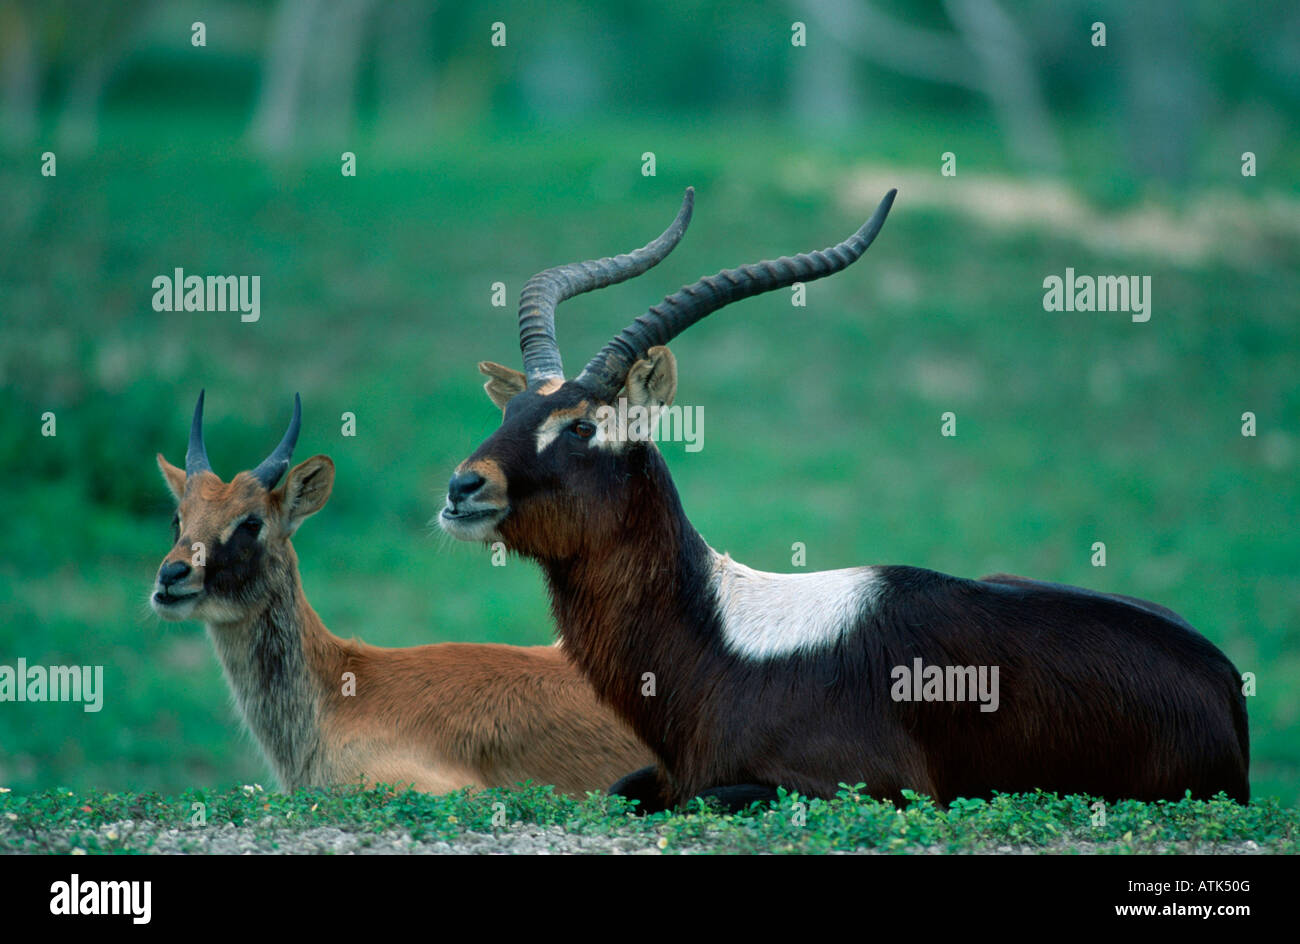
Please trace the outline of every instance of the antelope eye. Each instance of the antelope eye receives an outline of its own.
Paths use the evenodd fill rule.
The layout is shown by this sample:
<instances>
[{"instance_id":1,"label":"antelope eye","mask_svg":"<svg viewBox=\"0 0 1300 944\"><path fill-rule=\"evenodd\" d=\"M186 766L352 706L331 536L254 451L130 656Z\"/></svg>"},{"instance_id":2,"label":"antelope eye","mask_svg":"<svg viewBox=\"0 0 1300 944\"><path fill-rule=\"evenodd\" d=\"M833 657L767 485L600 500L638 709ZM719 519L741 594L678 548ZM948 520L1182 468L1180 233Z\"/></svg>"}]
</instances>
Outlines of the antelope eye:
<instances>
[{"instance_id":1,"label":"antelope eye","mask_svg":"<svg viewBox=\"0 0 1300 944\"><path fill-rule=\"evenodd\" d=\"M180 524L179 514L174 514L171 524L174 540L179 540Z\"/></svg>"},{"instance_id":2,"label":"antelope eye","mask_svg":"<svg viewBox=\"0 0 1300 944\"><path fill-rule=\"evenodd\" d=\"M241 523L238 530L252 537L258 536L262 527L262 520L254 516L250 516Z\"/></svg>"},{"instance_id":3,"label":"antelope eye","mask_svg":"<svg viewBox=\"0 0 1300 944\"><path fill-rule=\"evenodd\" d=\"M590 421L584 420L578 420L572 424L570 428L571 432L580 439L585 440L589 440L595 435L596 429L596 425Z\"/></svg>"}]
</instances>

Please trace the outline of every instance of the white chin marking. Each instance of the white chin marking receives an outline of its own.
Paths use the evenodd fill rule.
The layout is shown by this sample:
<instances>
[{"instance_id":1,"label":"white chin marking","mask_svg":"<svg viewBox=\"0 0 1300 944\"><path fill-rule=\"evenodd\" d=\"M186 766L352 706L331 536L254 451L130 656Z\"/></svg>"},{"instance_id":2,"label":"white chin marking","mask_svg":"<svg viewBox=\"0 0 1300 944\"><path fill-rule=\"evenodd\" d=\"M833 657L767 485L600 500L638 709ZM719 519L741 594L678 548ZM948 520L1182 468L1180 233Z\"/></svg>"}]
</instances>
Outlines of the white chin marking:
<instances>
[{"instance_id":1,"label":"white chin marking","mask_svg":"<svg viewBox=\"0 0 1300 944\"><path fill-rule=\"evenodd\" d=\"M857 628L875 608L884 585L875 568L865 567L807 573L781 574L757 571L733 561L728 555L715 555L712 582L720 613L724 643L735 654L754 661L796 655L810 655L836 642Z\"/></svg>"},{"instance_id":2,"label":"white chin marking","mask_svg":"<svg viewBox=\"0 0 1300 944\"><path fill-rule=\"evenodd\" d=\"M438 517L439 525L447 534L461 541L483 541L498 540L499 536L496 532L496 528L503 516L499 516L474 520L469 522L463 522L448 518L440 513Z\"/></svg>"},{"instance_id":3,"label":"white chin marking","mask_svg":"<svg viewBox=\"0 0 1300 944\"><path fill-rule=\"evenodd\" d=\"M198 599L172 604L160 604L151 592L150 599L150 604L155 613L161 618L167 621L181 621L198 618L195 614L199 603Z\"/></svg>"}]
</instances>

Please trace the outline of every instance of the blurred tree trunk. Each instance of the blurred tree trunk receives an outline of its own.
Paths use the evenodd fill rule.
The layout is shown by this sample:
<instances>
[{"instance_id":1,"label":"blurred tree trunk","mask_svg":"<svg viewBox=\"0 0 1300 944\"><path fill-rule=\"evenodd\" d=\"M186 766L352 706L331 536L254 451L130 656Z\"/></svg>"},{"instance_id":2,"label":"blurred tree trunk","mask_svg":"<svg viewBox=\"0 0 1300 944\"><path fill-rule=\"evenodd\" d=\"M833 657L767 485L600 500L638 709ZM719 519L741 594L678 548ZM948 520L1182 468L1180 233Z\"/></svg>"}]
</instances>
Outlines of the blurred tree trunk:
<instances>
[{"instance_id":1,"label":"blurred tree trunk","mask_svg":"<svg viewBox=\"0 0 1300 944\"><path fill-rule=\"evenodd\" d=\"M1129 164L1138 175L1184 184L1190 175L1201 132L1207 96L1195 52L1187 11L1181 4L1153 6L1137 3L1125 6L1115 18L1109 40L1122 60L1125 92L1125 115Z\"/></svg>"},{"instance_id":2,"label":"blurred tree trunk","mask_svg":"<svg viewBox=\"0 0 1300 944\"><path fill-rule=\"evenodd\" d=\"M433 126L433 106L436 87L432 24L436 10L435 0L406 0L382 5L376 16L375 63L376 105L380 121L397 130L409 133L412 124L427 129Z\"/></svg>"},{"instance_id":3,"label":"blurred tree trunk","mask_svg":"<svg viewBox=\"0 0 1300 944\"><path fill-rule=\"evenodd\" d=\"M1053 131L1050 116L1038 82L1029 45L1015 25L993 0L944 0L945 9L983 73L983 88L998 116L1014 158L1023 165L1059 173L1064 164L1062 150Z\"/></svg>"},{"instance_id":4,"label":"blurred tree trunk","mask_svg":"<svg viewBox=\"0 0 1300 944\"><path fill-rule=\"evenodd\" d=\"M316 132L326 139L343 145L354 131L359 103L359 86L362 50L367 45L368 31L367 21L375 5L374 0L332 0L324 6L311 69L308 74L310 100L315 106L313 117Z\"/></svg>"},{"instance_id":5,"label":"blurred tree trunk","mask_svg":"<svg viewBox=\"0 0 1300 944\"><path fill-rule=\"evenodd\" d=\"M796 125L809 132L823 134L850 129L857 124L861 111L861 102L856 79L854 57L846 46L823 35L813 35L808 38L809 46L791 50L795 64L791 77L790 104Z\"/></svg>"},{"instance_id":6,"label":"blurred tree trunk","mask_svg":"<svg viewBox=\"0 0 1300 944\"><path fill-rule=\"evenodd\" d=\"M62 147L92 148L98 136L98 124L104 93L112 76L133 49L157 7L157 0L112 4L93 2L75 4L68 14L77 27L73 34L82 47L82 56L65 92L56 135Z\"/></svg>"},{"instance_id":7,"label":"blurred tree trunk","mask_svg":"<svg viewBox=\"0 0 1300 944\"><path fill-rule=\"evenodd\" d=\"M255 144L265 151L276 153L286 150L293 139L299 119L305 69L311 41L311 27L320 6L319 0L281 0L275 11L263 63L261 87L251 126L251 136Z\"/></svg>"},{"instance_id":8,"label":"blurred tree trunk","mask_svg":"<svg viewBox=\"0 0 1300 944\"><path fill-rule=\"evenodd\" d=\"M21 5L16 2L0 3L0 125L7 143L16 147L31 144L37 132L41 77L34 26Z\"/></svg>"},{"instance_id":9,"label":"blurred tree trunk","mask_svg":"<svg viewBox=\"0 0 1300 944\"><path fill-rule=\"evenodd\" d=\"M367 22L375 0L281 0L274 15L262 71L262 86L249 129L254 145L267 152L278 153L309 140L326 140L335 145L344 145L354 126L357 105L361 52L366 44Z\"/></svg>"},{"instance_id":10,"label":"blurred tree trunk","mask_svg":"<svg viewBox=\"0 0 1300 944\"><path fill-rule=\"evenodd\" d=\"M996 114L1012 157L1023 165L1042 170L1060 170L1062 152L1045 105L1029 45L1012 20L991 0L945 0L945 9L959 30L956 35L910 26L883 13L862 0L806 0L796 7L817 27L818 32L874 65L912 77L966 89L986 97Z\"/></svg>"}]
</instances>

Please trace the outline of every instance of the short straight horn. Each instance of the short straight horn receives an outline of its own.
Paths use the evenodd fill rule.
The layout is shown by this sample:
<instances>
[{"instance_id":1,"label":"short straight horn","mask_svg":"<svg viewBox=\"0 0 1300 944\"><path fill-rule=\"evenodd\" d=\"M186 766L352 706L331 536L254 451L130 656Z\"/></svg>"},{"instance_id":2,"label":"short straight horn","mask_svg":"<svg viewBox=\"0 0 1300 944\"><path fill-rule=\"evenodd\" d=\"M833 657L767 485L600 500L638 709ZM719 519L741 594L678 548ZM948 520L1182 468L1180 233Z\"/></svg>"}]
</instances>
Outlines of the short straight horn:
<instances>
[{"instance_id":1,"label":"short straight horn","mask_svg":"<svg viewBox=\"0 0 1300 944\"><path fill-rule=\"evenodd\" d=\"M268 490L273 489L288 468L300 432L301 410L300 397L296 392L293 415L287 431L279 444L271 454L250 473L256 479Z\"/></svg>"},{"instance_id":2,"label":"short straight horn","mask_svg":"<svg viewBox=\"0 0 1300 944\"><path fill-rule=\"evenodd\" d=\"M621 282L641 274L660 262L676 247L689 223L693 207L693 188L687 188L681 207L674 221L656 240L630 253L551 268L536 275L527 282L520 295L519 318L520 344L528 388L535 389L550 379L563 379L563 369L554 326L555 310L559 303L574 296Z\"/></svg>"},{"instance_id":3,"label":"short straight horn","mask_svg":"<svg viewBox=\"0 0 1300 944\"><path fill-rule=\"evenodd\" d=\"M652 347L666 344L687 328L709 314L735 301L800 282L812 281L840 271L858 259L872 243L888 215L897 191L890 189L872 216L856 233L837 245L818 252L812 252L723 271L684 287L636 319L591 360L576 381L594 392L597 397L607 400L615 396L621 388L632 365Z\"/></svg>"},{"instance_id":4,"label":"short straight horn","mask_svg":"<svg viewBox=\"0 0 1300 944\"><path fill-rule=\"evenodd\" d=\"M187 480L202 471L212 471L207 455L203 439L202 425L205 390L201 390L193 416L185 463L185 468Z\"/></svg>"}]
</instances>

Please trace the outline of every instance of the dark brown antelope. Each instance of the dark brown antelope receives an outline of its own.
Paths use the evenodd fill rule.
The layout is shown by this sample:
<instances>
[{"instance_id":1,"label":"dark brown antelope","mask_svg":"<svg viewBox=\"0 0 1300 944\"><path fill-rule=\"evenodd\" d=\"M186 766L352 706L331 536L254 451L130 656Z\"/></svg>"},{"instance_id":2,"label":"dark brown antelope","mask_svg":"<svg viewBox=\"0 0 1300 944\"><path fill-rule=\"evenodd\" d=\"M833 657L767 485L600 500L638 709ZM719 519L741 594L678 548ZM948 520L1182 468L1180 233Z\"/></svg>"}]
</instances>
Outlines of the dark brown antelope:
<instances>
[{"instance_id":1,"label":"dark brown antelope","mask_svg":"<svg viewBox=\"0 0 1300 944\"><path fill-rule=\"evenodd\" d=\"M439 794L464 787L509 787L528 779L576 795L604 789L628 771L654 758L608 708L599 704L589 684L558 648L452 643L387 650L330 634L306 599L290 537L304 519L324 506L332 490L335 469L329 457L318 455L288 469L300 428L300 401L296 398L290 427L271 456L224 484L209 466L202 434L203 394L194 413L184 471L156 457L163 476L179 504L173 523L174 546L160 566L150 603L163 619L204 621L239 709L284 788L384 782Z\"/></svg>"},{"instance_id":2,"label":"dark brown antelope","mask_svg":"<svg viewBox=\"0 0 1300 944\"><path fill-rule=\"evenodd\" d=\"M730 805L771 795L777 785L811 796L832 797L841 783L865 783L868 793L897 800L908 788L940 800L1033 790L1150 800L1225 793L1242 802L1249 798L1247 716L1238 673L1225 655L1173 612L1146 601L1003 575L967 580L909 566L871 566L817 573L781 574L757 572L712 549L689 523L661 453L647 437L628 436L609 420L619 397L646 410L671 404L676 388L676 361L664 345L696 321L736 300L835 273L860 258L882 226L894 199L892 190L862 229L834 248L724 271L683 288L629 324L572 380L565 379L554 331L554 309L561 300L640 274L666 256L683 234L693 205L689 189L680 214L660 239L631 254L547 270L531 279L521 295L519 322L524 374L494 363L480 363L489 397L504 412L501 426L455 470L440 518L444 530L463 540L498 541L541 564L564 644L598 691L658 754L659 771L642 771L617 787L657 805L714 795ZM646 672L655 675L654 695L647 695Z\"/></svg>"}]
</instances>

